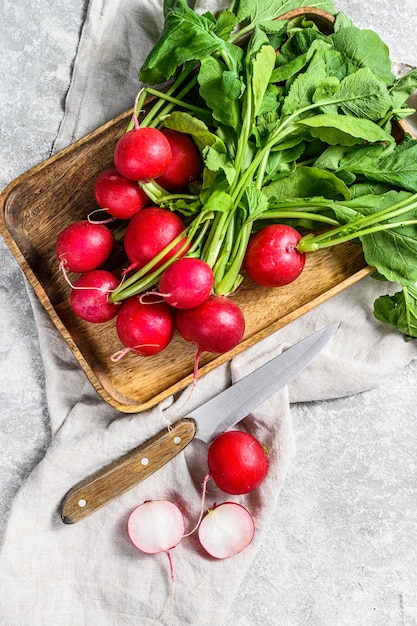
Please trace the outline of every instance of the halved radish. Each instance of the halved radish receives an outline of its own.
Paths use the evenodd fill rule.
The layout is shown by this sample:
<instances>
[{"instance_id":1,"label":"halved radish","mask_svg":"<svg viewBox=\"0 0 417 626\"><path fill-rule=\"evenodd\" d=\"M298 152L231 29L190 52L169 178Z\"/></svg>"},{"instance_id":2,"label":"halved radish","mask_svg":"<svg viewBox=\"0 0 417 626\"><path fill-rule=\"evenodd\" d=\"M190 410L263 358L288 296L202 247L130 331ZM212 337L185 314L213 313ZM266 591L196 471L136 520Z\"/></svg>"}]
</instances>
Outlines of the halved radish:
<instances>
[{"instance_id":1,"label":"halved radish","mask_svg":"<svg viewBox=\"0 0 417 626\"><path fill-rule=\"evenodd\" d=\"M248 510L241 504L234 502L224 502L210 510L200 523L198 534L199 540L203 548L212 556L218 559L228 558L237 554L247 547L252 541L254 534L254 522L252 517Z\"/></svg>"},{"instance_id":2,"label":"halved radish","mask_svg":"<svg viewBox=\"0 0 417 626\"><path fill-rule=\"evenodd\" d=\"M149 554L153 554L161 552L167 552L178 544L181 540L184 534L184 520L181 512L177 506L169 501L161 500L155 500L151 501L147 501L135 508L129 516L128 525L128 535L135 547L144 552Z\"/></svg>"},{"instance_id":3,"label":"halved radish","mask_svg":"<svg viewBox=\"0 0 417 626\"><path fill-rule=\"evenodd\" d=\"M128 518L128 536L135 547L144 553L153 554L164 552L168 557L171 582L171 592L164 605L158 621L160 624L163 615L173 597L175 580L173 564L170 551L180 542L184 535L184 521L182 513L176 505L166 500L154 500L145 502L134 509Z\"/></svg>"}]
</instances>

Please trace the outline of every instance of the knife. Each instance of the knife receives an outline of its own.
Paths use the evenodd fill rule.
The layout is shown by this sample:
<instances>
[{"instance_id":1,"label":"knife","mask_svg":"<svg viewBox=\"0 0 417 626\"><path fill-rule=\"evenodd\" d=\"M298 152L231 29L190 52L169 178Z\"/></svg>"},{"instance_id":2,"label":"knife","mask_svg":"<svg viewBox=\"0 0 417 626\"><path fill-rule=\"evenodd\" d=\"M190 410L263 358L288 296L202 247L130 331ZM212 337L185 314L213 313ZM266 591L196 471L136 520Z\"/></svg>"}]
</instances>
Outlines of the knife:
<instances>
[{"instance_id":1,"label":"knife","mask_svg":"<svg viewBox=\"0 0 417 626\"><path fill-rule=\"evenodd\" d=\"M302 340L267 362L202 405L115 461L86 478L69 490L62 501L60 511L62 520L66 525L80 521L118 497L155 472L181 452L195 437L207 443L211 442L215 437L236 424L304 370L321 351L334 335L341 322L326 327Z\"/></svg>"}]
</instances>

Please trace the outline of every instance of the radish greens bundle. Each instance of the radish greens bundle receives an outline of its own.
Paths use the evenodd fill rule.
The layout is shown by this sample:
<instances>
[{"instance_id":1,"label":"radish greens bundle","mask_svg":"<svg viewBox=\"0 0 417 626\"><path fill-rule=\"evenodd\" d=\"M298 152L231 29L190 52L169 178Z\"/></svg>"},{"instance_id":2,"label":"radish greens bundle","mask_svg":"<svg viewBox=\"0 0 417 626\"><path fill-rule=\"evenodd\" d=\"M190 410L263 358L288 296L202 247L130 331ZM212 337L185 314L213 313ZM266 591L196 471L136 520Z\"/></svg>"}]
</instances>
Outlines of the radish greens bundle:
<instances>
[{"instance_id":1,"label":"radish greens bundle","mask_svg":"<svg viewBox=\"0 0 417 626\"><path fill-rule=\"evenodd\" d=\"M417 141L407 131L398 143L395 139L398 121L414 113L406 102L417 87L417 69L399 78L393 74L389 50L376 32L356 27L345 13L337 13L331 1L304 2L299 0L236 0L215 16L209 12L199 14L188 7L186 0L164 0L164 30L139 72L140 79L145 85L136 104L138 114L150 97L152 104L139 118L141 126L165 127L191 135L200 151L204 166L202 176L183 193L168 193L155 179L141 185L153 202L180 214L186 222L188 236L193 242L188 255L199 257L213 267L215 294L232 294L242 281L241 267L250 236L267 223L289 223L304 233L298 245L299 252L310 252L351 240L361 243L367 264L374 268L377 278L399 284L399 293L379 298L374 305L375 317L398 328L407 339L417 337ZM129 277L112 296L116 301L148 288L160 275L150 265ZM313 18L314 9L324 10L331 21Z\"/></svg>"}]
</instances>

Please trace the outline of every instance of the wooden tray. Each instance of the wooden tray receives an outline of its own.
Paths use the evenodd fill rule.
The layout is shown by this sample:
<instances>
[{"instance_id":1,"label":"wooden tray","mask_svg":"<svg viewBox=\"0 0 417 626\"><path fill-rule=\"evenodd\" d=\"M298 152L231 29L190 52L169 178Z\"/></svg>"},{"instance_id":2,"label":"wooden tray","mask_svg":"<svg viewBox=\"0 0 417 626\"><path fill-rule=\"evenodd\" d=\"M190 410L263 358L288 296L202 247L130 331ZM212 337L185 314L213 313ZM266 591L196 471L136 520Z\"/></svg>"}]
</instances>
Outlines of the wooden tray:
<instances>
[{"instance_id":1,"label":"wooden tray","mask_svg":"<svg viewBox=\"0 0 417 626\"><path fill-rule=\"evenodd\" d=\"M144 410L183 388L192 381L195 348L176 336L168 348L158 355L146 358L130 354L114 364L108 357L122 347L116 334L114 321L99 325L85 322L73 314L68 301L70 289L62 277L55 254L55 242L59 233L66 225L83 218L96 207L93 192L94 180L101 170L111 165L115 143L125 130L132 113L128 111L20 176L5 189L0 198L2 209L0 231L42 304L79 362L94 387L104 400L121 411L130 413ZM350 243L309 255L303 273L292 285L272 290L255 286L247 280L233 299L242 307L246 321L246 330L243 341L236 349L224 355L202 354L200 376L287 324L314 307L359 280L370 272L364 261L361 247Z\"/></svg>"},{"instance_id":2,"label":"wooden tray","mask_svg":"<svg viewBox=\"0 0 417 626\"><path fill-rule=\"evenodd\" d=\"M97 206L93 194L94 181L99 172L113 164L113 153L116 142L125 131L132 114L129 110L20 176L7 187L0 196L0 232L54 324L72 351L97 392L106 402L125 413L141 412L191 383L196 349L176 335L168 348L156 356L144 358L130 353L114 364L109 356L121 348L115 329L115 321L98 325L82 321L73 314L68 301L69 289L60 272L55 254L56 235L67 225L84 217ZM256 286L245 279L243 287L233 299L242 307L246 321L246 330L243 340L237 348L224 355L203 353L200 363L200 377L220 364L284 326L331 297L368 275L371 271L364 261L361 246L349 243L309 255L303 273L293 284L272 290Z\"/></svg>"}]
</instances>

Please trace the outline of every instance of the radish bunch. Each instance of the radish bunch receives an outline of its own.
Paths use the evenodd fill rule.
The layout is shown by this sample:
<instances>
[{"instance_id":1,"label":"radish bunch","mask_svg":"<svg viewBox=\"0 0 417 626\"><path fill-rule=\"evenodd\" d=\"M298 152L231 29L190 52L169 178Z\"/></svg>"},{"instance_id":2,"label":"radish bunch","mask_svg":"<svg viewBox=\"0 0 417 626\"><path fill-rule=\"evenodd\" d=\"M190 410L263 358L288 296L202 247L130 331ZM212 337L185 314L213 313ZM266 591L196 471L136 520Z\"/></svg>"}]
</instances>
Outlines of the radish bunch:
<instances>
[{"instance_id":1,"label":"radish bunch","mask_svg":"<svg viewBox=\"0 0 417 626\"><path fill-rule=\"evenodd\" d=\"M263 286L273 287L287 284L299 276L304 266L305 254L298 251L299 234L289 226L272 223L252 234L249 221L236 251L238 263L230 257L235 228L223 206L224 196L210 196L204 189L207 173L204 148L198 135L196 144L192 135L160 124L169 122L169 115L159 115L160 100L140 124L136 112L140 108L146 91L138 93L131 124L115 145L112 164L97 175L93 192L98 208L85 219L64 228L57 238L56 252L62 270L72 289L70 304L79 317L93 323L106 323L116 318L115 329L122 348L110 357L115 363L130 351L145 358L159 353L169 345L175 333L196 347L194 370L194 385L197 379L200 357L203 351L222 354L236 348L245 334L245 320L241 309L229 296L237 289L242 279L239 269L244 268L250 279ZM101 210L107 214L104 220L94 219ZM82 275L71 283L68 272ZM206 194L207 204L202 201Z\"/></svg>"},{"instance_id":2,"label":"radish bunch","mask_svg":"<svg viewBox=\"0 0 417 626\"><path fill-rule=\"evenodd\" d=\"M211 235L205 238L212 216L201 212L191 219L170 208L167 198L185 198L191 186L202 174L204 163L199 150L190 135L167 128L140 126L134 114L132 128L124 133L114 148L114 165L99 172L94 185L94 198L99 208L84 219L65 227L56 240L56 252L62 270L72 289L70 304L77 316L92 323L104 323L116 318L115 331L122 345L110 358L115 362L129 352L145 357L157 354L168 346L176 332L186 341L196 346L194 384L197 379L200 356L205 351L220 354L230 351L240 343L245 331L245 320L241 310L216 281L222 265L213 255L213 245L217 250L218 245ZM274 224L264 227L248 239L241 262L250 279L264 286L279 286L295 280L304 267L305 255L296 250L300 236L292 227ZM104 211L108 214L105 220L94 220L94 213ZM69 272L81 275L72 283L68 277ZM220 212L216 219L224 219Z\"/></svg>"},{"instance_id":3,"label":"radish bunch","mask_svg":"<svg viewBox=\"0 0 417 626\"><path fill-rule=\"evenodd\" d=\"M291 226L270 223L253 234L248 230L240 245L239 264L228 261L228 229L234 229L220 201L201 208L201 196L192 194L193 184L197 189L204 185L205 162L191 135L165 127L158 128L139 122L134 112L131 127L117 141L114 151L114 164L98 174L94 186L94 197L100 211L108 213L105 220L93 220L94 210L87 218L64 228L57 238L56 252L62 270L72 289L70 303L75 313L84 320L94 323L106 323L116 318L115 329L122 348L110 357L115 363L130 351L145 358L159 353L168 346L176 332L186 341L195 345L194 385L197 379L200 357L203 351L222 354L236 348L245 334L245 320L241 309L229 296L240 284L237 272L244 268L249 278L260 285L270 287L285 285L297 278L303 270L306 255L298 251L297 245L301 237ZM200 208L195 212L181 214L181 202L196 204ZM68 272L82 274L72 284ZM112 257L119 260L112 268Z\"/></svg>"},{"instance_id":4,"label":"radish bunch","mask_svg":"<svg viewBox=\"0 0 417 626\"><path fill-rule=\"evenodd\" d=\"M201 174L202 161L199 151L189 135L167 129L139 127L136 120L134 128L126 132L117 142L114 153L114 166L101 171L95 180L94 197L100 209L109 213L109 219L94 222L93 213L85 219L69 225L61 231L56 242L56 253L65 276L71 286L70 305L79 317L93 323L104 323L116 318L115 331L123 347L110 358L116 362L129 351L144 357L159 353L167 347L176 331L187 341L196 345L194 382L197 378L199 359L202 351L221 353L231 350L241 341L245 327L243 315L239 307L227 297L214 295L214 271L208 263L193 254L191 237L184 220L175 212L154 203L141 186L158 179L170 191L186 187ZM118 242L120 232L126 267L106 268ZM81 274L72 284L68 272ZM142 277L141 289L137 285L138 276Z\"/></svg>"}]
</instances>

